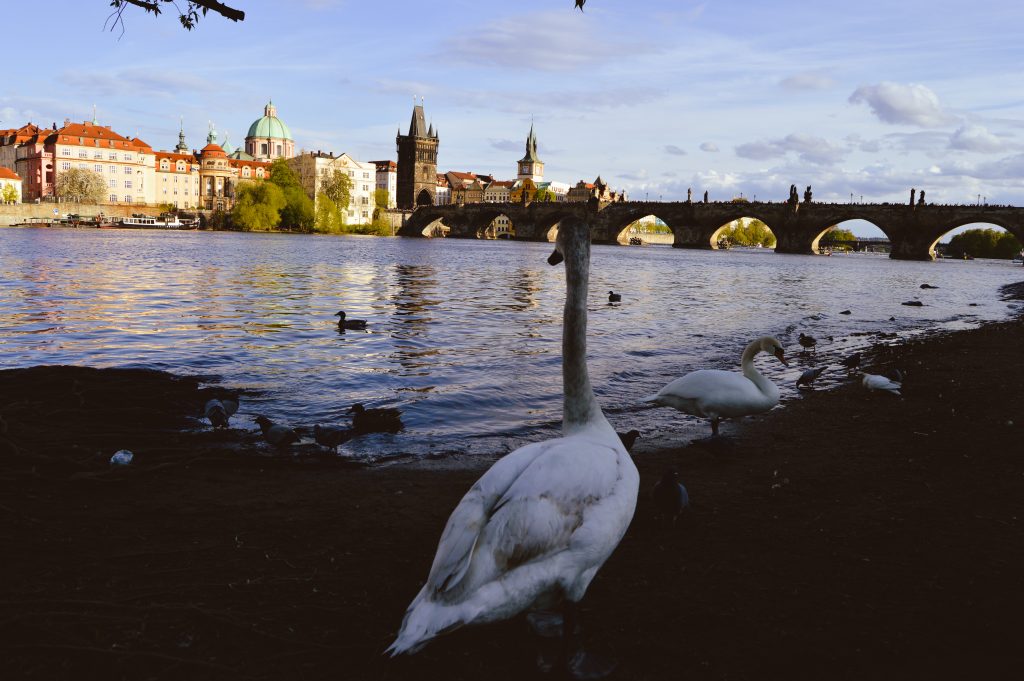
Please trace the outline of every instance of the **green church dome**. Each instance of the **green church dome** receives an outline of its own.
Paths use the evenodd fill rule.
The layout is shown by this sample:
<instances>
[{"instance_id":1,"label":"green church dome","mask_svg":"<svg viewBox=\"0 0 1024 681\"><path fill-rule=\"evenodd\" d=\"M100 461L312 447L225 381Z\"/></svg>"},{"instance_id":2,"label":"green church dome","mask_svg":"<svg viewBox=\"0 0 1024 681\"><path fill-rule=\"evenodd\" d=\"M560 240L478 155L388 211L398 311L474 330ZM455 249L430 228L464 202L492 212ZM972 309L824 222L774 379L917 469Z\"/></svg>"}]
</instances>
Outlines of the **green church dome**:
<instances>
[{"instance_id":1,"label":"green church dome","mask_svg":"<svg viewBox=\"0 0 1024 681\"><path fill-rule=\"evenodd\" d=\"M294 140L287 125L276 116L276 107L269 101L265 108L265 115L261 118L253 122L248 131L247 138L270 138Z\"/></svg>"}]
</instances>

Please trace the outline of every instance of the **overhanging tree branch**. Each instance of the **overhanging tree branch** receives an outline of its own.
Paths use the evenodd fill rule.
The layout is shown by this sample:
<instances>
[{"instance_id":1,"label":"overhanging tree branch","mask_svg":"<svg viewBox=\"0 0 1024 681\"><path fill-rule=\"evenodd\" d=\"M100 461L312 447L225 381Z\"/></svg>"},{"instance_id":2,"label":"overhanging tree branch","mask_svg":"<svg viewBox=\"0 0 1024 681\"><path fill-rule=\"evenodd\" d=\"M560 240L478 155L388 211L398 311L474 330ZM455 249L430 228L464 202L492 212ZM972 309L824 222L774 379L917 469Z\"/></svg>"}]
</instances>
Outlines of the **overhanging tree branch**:
<instances>
[{"instance_id":1,"label":"overhanging tree branch","mask_svg":"<svg viewBox=\"0 0 1024 681\"><path fill-rule=\"evenodd\" d=\"M174 0L111 0L110 5L115 8L112 17L114 26L121 24L123 30L123 19L122 14L127 5L132 5L140 7L146 11L158 15L162 12L162 3L172 3L178 12L181 25L188 30L194 28L200 17L200 12L204 17L210 10L224 17L234 21L244 21L245 13L216 0L189 0L186 8L183 12Z\"/></svg>"}]
</instances>

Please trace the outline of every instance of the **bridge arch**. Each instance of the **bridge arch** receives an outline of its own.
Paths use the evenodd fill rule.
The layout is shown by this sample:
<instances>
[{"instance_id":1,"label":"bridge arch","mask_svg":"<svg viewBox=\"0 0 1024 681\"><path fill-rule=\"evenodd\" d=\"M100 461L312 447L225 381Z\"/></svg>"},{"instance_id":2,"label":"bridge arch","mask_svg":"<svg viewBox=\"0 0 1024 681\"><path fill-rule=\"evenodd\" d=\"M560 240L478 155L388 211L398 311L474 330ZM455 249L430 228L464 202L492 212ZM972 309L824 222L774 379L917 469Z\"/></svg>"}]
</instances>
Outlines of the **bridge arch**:
<instances>
[{"instance_id":1,"label":"bridge arch","mask_svg":"<svg viewBox=\"0 0 1024 681\"><path fill-rule=\"evenodd\" d=\"M824 254L830 247L826 245L830 240L825 237L832 229L851 231L850 227L856 227L856 223L866 223L880 231L888 242L882 241L880 246L886 246L890 243L892 238L888 231L881 225L871 220L859 217L843 219L826 226L818 225L812 229L818 233L812 239L810 247L811 252L815 254ZM844 239L840 242L842 247L850 247L857 251L860 246L869 244L878 240L871 238L855 238L851 239Z\"/></svg>"},{"instance_id":2,"label":"bridge arch","mask_svg":"<svg viewBox=\"0 0 1024 681\"><path fill-rule=\"evenodd\" d=\"M1008 235L1013 237L1014 241L1000 242L995 251L1001 257L1012 258L1018 254L1024 241L1024 225L1018 225L1002 219L980 220L975 217L972 219L962 218L936 228L944 230L931 241L928 249L929 255L933 258L937 257L936 248L941 240L951 232L959 228L968 226L974 229L985 230L994 227L998 228ZM947 255L966 258L980 255L985 256L979 253L971 253L969 247L964 250Z\"/></svg>"},{"instance_id":3,"label":"bridge arch","mask_svg":"<svg viewBox=\"0 0 1024 681\"><path fill-rule=\"evenodd\" d=\"M777 237L765 221L755 217L744 215L721 225L708 235L708 246L712 249L728 249L735 245L763 247L769 249L774 248L777 242Z\"/></svg>"},{"instance_id":4,"label":"bridge arch","mask_svg":"<svg viewBox=\"0 0 1024 681\"><path fill-rule=\"evenodd\" d=\"M505 211L498 208L490 209L483 208L475 213L471 221L471 234L478 239L495 239L499 238L512 239L516 237L516 220L519 216L512 217L509 211Z\"/></svg>"}]
</instances>

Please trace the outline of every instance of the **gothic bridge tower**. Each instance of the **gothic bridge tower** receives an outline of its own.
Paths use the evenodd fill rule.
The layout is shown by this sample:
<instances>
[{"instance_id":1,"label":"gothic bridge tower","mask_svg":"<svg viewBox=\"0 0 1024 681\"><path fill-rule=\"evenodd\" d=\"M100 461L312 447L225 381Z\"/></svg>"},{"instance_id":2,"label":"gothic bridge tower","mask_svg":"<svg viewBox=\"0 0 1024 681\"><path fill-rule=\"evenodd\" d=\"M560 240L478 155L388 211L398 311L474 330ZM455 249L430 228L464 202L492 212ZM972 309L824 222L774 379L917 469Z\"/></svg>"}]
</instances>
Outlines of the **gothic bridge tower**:
<instances>
[{"instance_id":1,"label":"gothic bridge tower","mask_svg":"<svg viewBox=\"0 0 1024 681\"><path fill-rule=\"evenodd\" d=\"M432 124L427 129L422 102L414 107L408 135L403 136L399 130L396 139L398 156L396 202L398 208L411 209L423 205L433 205L437 184L437 152L439 141L438 134Z\"/></svg>"}]
</instances>

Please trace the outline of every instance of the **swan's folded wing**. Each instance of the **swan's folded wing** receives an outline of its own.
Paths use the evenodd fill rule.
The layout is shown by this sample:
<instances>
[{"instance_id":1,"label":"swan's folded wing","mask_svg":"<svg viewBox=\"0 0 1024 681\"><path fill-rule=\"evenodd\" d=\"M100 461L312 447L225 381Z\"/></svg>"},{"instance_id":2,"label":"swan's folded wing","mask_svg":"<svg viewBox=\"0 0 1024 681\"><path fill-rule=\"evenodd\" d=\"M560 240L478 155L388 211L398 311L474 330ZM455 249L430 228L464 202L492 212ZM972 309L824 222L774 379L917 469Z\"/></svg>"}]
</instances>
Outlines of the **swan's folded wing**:
<instances>
[{"instance_id":1,"label":"swan's folded wing","mask_svg":"<svg viewBox=\"0 0 1024 681\"><path fill-rule=\"evenodd\" d=\"M450 590L460 582L468 571L474 551L482 530L501 503L506 493L527 467L550 447L553 440L525 446L509 454L497 462L474 484L451 514L442 535L427 581L427 589L435 593Z\"/></svg>"}]
</instances>

